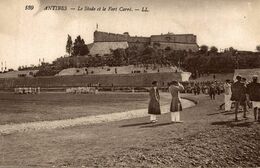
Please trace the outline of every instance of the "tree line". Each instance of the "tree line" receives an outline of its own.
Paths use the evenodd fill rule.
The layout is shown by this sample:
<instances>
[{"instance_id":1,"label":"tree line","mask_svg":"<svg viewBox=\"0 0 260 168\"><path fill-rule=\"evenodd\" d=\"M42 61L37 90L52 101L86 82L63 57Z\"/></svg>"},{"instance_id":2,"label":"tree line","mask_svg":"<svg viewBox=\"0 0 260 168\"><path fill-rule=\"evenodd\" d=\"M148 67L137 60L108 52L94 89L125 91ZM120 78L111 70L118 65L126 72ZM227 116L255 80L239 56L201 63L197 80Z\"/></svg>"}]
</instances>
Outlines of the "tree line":
<instances>
[{"instance_id":1,"label":"tree line","mask_svg":"<svg viewBox=\"0 0 260 168\"><path fill-rule=\"evenodd\" d=\"M121 49L111 50L111 54L107 54L103 56L99 55L89 55L89 50L83 38L79 36L73 42L71 37L69 34L67 38L66 51L69 56L63 56L50 63L45 63L38 67L39 71L38 76L54 75L63 69L77 67L77 68L86 67L111 66L142 65L148 65L161 66L168 65L177 66L186 71L192 72L194 78L204 74L215 73L229 73L234 72L234 69L255 68L260 68L260 45L255 48L259 52L239 51L231 47L220 52L218 50L215 46L208 47L207 45L202 45L197 52L182 50L172 50L169 46L162 50L159 43L153 46L148 45L140 49L136 45L132 45L126 49Z\"/></svg>"}]
</instances>

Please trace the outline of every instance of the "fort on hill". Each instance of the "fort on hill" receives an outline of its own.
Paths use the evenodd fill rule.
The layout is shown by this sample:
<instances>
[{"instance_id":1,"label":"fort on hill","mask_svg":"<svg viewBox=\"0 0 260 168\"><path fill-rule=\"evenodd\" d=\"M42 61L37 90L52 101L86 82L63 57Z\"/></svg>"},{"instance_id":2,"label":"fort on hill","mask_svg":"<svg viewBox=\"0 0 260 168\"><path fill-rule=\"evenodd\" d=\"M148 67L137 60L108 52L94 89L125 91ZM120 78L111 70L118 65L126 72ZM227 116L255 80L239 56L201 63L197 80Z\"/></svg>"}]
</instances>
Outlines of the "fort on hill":
<instances>
[{"instance_id":1,"label":"fort on hill","mask_svg":"<svg viewBox=\"0 0 260 168\"><path fill-rule=\"evenodd\" d=\"M118 34L96 31L94 33L94 43L88 45L90 52L91 55L101 55L110 54L112 49L113 50L120 48L125 49L129 47L134 47L138 50L143 50L145 47L150 46L155 47L159 49L164 49L168 48L174 50L182 50L191 51L195 52L199 50L199 47L197 43L196 35L190 34L176 34L170 33L158 35L151 35L150 37L146 37L130 36L128 32L126 32L122 34Z\"/></svg>"}]
</instances>

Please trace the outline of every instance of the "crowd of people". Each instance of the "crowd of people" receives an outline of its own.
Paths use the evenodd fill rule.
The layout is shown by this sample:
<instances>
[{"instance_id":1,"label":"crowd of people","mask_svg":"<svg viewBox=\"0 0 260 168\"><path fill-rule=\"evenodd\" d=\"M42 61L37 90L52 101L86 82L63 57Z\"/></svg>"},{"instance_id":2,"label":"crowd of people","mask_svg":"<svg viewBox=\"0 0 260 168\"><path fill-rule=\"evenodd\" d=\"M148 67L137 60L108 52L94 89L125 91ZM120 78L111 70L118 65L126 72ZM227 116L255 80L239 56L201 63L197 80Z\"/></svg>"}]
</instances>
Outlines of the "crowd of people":
<instances>
[{"instance_id":1,"label":"crowd of people","mask_svg":"<svg viewBox=\"0 0 260 168\"><path fill-rule=\"evenodd\" d=\"M242 77L238 75L237 77L236 75L236 82L232 83L230 80L226 80L224 87L225 92L224 93L224 100L225 110L226 112L231 111L231 107L233 103L235 107L235 121L238 121L238 111L240 106L242 106L243 110L243 117L247 119L247 114L248 108L253 108L255 121L260 121L260 83L258 83L258 76L254 75L252 79L250 82L245 79L247 78Z\"/></svg>"},{"instance_id":2,"label":"crowd of people","mask_svg":"<svg viewBox=\"0 0 260 168\"><path fill-rule=\"evenodd\" d=\"M195 96L201 93L210 95L210 99L214 100L216 94L221 95L219 94L224 93L224 103L220 105L220 107L225 106L225 112L231 111L232 104L234 104L235 112L235 121L238 121L238 112L241 105L244 113L242 117L247 118L247 108L253 108L255 121L260 122L260 83L258 83L258 76L254 75L251 82L248 81L244 78L238 75L235 82L227 79L225 83L215 81L213 82L206 81L208 82L192 83L185 83L185 87L180 83L176 81L169 82L169 91L172 97L171 106L170 104L171 120L173 122L181 122L180 117L180 111L182 111L182 107L179 94L180 92L189 93L194 93ZM161 115L160 104L160 98L159 91L157 87L157 80L152 83L153 87L149 90L150 99L148 109L148 114L150 114L150 122L157 122L156 115Z\"/></svg>"},{"instance_id":3,"label":"crowd of people","mask_svg":"<svg viewBox=\"0 0 260 168\"><path fill-rule=\"evenodd\" d=\"M41 88L39 87L21 87L17 88L14 88L14 93L17 94L39 94L41 92Z\"/></svg>"},{"instance_id":4,"label":"crowd of people","mask_svg":"<svg viewBox=\"0 0 260 168\"><path fill-rule=\"evenodd\" d=\"M97 94L98 92L98 91L97 87L71 87L73 88L68 88L66 89L66 93L81 94Z\"/></svg>"},{"instance_id":5,"label":"crowd of people","mask_svg":"<svg viewBox=\"0 0 260 168\"><path fill-rule=\"evenodd\" d=\"M198 95L202 93L203 94L209 94L212 99L215 99L215 96L216 94L219 95L224 92L224 84L222 82L214 81L207 81L203 82L187 82L183 83L184 87L183 93L193 93L194 95Z\"/></svg>"}]
</instances>

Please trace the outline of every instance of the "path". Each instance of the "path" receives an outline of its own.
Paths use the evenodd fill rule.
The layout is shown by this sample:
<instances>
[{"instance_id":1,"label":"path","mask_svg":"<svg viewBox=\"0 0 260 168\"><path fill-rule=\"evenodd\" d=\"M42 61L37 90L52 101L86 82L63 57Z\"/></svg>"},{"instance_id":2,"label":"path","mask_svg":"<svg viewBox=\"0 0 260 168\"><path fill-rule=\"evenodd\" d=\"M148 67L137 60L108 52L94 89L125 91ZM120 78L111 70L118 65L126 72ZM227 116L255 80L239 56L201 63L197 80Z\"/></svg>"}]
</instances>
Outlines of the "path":
<instances>
[{"instance_id":1,"label":"path","mask_svg":"<svg viewBox=\"0 0 260 168\"><path fill-rule=\"evenodd\" d=\"M137 110L130 110L132 111L114 113L101 115L82 117L77 118L73 119L58 120L50 121L46 121L32 122L17 124L12 124L0 125L0 134L10 134L16 132L25 132L34 130L51 129L70 127L74 126L83 125L87 125L106 122L117 121L121 120L128 119L143 117L148 116L147 111L147 109L139 109ZM183 108L186 108L191 107L195 105L194 103L188 100L184 99L180 100L182 101ZM169 105L165 105L161 107L162 113L165 113L169 112Z\"/></svg>"}]
</instances>

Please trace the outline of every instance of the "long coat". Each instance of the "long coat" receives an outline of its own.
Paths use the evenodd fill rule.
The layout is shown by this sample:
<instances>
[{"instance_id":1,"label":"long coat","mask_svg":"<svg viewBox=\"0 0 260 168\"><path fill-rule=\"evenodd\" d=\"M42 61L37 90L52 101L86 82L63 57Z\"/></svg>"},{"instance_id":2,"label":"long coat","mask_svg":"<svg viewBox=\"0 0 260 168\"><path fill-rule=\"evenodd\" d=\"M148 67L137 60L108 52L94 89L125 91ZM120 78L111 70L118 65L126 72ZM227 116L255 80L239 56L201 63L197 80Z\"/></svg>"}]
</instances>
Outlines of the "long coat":
<instances>
[{"instance_id":1,"label":"long coat","mask_svg":"<svg viewBox=\"0 0 260 168\"><path fill-rule=\"evenodd\" d=\"M171 93L172 97L172 99L170 109L171 112L182 111L182 107L180 99L179 94L180 91L184 90L183 86L182 85L180 86L171 85L169 88L169 92Z\"/></svg>"},{"instance_id":2,"label":"long coat","mask_svg":"<svg viewBox=\"0 0 260 168\"><path fill-rule=\"evenodd\" d=\"M151 88L149 92L150 98L148 109L148 114L160 115L161 113L159 99L160 101L160 97L159 92L157 88Z\"/></svg>"},{"instance_id":3,"label":"long coat","mask_svg":"<svg viewBox=\"0 0 260 168\"><path fill-rule=\"evenodd\" d=\"M231 96L231 100L233 101L237 101L241 102L241 103L246 101L246 88L244 84L239 82L239 81L235 82L231 87L232 94Z\"/></svg>"},{"instance_id":4,"label":"long coat","mask_svg":"<svg viewBox=\"0 0 260 168\"><path fill-rule=\"evenodd\" d=\"M260 83L255 83L253 82L247 85L247 94L249 94L249 99L252 101L260 101Z\"/></svg>"}]
</instances>

